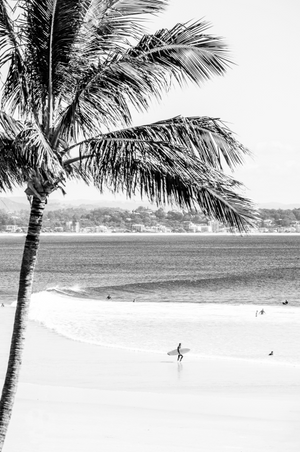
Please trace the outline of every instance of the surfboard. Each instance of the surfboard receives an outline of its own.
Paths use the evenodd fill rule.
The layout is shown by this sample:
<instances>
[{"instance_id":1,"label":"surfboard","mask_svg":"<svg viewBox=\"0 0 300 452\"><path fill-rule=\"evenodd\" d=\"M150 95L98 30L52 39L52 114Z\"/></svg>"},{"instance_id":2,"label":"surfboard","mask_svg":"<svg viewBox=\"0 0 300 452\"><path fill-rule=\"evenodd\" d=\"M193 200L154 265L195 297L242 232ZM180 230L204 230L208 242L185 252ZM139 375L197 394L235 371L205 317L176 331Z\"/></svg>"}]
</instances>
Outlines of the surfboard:
<instances>
[{"instance_id":1,"label":"surfboard","mask_svg":"<svg viewBox=\"0 0 300 452\"><path fill-rule=\"evenodd\" d=\"M167 355L171 356L174 355L178 355L178 352L176 348L175 350L173 350L167 353ZM188 348L181 348L181 354L184 354L190 351L190 349Z\"/></svg>"}]
</instances>

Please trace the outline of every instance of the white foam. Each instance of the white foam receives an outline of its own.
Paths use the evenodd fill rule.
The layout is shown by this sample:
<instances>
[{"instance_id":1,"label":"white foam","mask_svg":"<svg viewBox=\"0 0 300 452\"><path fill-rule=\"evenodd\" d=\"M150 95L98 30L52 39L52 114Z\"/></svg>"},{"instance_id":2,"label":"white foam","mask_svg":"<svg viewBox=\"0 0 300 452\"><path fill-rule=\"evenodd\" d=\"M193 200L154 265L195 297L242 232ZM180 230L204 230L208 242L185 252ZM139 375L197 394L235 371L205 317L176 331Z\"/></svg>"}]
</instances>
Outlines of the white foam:
<instances>
[{"instance_id":1,"label":"white foam","mask_svg":"<svg viewBox=\"0 0 300 452\"><path fill-rule=\"evenodd\" d=\"M269 352L274 351L273 360L299 364L300 348L300 309L292 306L269 306L264 308L266 312L263 316L255 313L263 307L252 305L232 305L188 303L122 302L81 298L65 296L59 293L45 291L33 295L29 317L62 335L75 340L101 345L164 353L173 348L180 342L186 347L191 348L193 356L212 356L254 359L269 359Z\"/></svg>"}]
</instances>

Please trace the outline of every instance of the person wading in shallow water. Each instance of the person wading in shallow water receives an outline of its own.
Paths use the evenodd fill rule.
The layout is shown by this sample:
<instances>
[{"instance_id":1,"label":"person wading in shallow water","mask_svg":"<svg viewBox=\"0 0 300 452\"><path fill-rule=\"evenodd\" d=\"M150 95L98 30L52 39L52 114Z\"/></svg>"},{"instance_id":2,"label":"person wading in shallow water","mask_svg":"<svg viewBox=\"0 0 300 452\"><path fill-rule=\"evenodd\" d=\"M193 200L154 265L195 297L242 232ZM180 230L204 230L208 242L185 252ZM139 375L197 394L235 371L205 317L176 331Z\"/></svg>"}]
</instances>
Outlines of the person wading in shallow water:
<instances>
[{"instance_id":1,"label":"person wading in shallow water","mask_svg":"<svg viewBox=\"0 0 300 452\"><path fill-rule=\"evenodd\" d=\"M182 361L183 357L183 355L181 353L181 344L180 342L177 348L177 350L178 356L177 361Z\"/></svg>"}]
</instances>

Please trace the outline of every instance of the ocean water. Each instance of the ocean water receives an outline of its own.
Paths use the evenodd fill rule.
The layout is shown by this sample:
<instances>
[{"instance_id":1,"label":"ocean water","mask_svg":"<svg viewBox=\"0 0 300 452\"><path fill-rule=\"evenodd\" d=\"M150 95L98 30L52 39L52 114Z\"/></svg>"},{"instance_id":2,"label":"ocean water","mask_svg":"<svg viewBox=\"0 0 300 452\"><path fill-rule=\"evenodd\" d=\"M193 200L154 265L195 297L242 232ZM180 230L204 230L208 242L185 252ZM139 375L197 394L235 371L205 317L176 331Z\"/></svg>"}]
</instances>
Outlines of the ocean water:
<instances>
[{"instance_id":1,"label":"ocean water","mask_svg":"<svg viewBox=\"0 0 300 452\"><path fill-rule=\"evenodd\" d=\"M95 344L141 351L152 351L163 354L177 346L180 341L184 347L191 348L190 358L196 359L203 356L240 359L271 360L295 365L300 363L300 237L285 235L242 236L164 235L111 235L90 236L42 236L29 318L71 339ZM2 301L11 302L16 300L18 277L24 237L0 237L0 296ZM265 314L259 314L263 307ZM281 304L287 299L288 305Z\"/></svg>"}]
</instances>

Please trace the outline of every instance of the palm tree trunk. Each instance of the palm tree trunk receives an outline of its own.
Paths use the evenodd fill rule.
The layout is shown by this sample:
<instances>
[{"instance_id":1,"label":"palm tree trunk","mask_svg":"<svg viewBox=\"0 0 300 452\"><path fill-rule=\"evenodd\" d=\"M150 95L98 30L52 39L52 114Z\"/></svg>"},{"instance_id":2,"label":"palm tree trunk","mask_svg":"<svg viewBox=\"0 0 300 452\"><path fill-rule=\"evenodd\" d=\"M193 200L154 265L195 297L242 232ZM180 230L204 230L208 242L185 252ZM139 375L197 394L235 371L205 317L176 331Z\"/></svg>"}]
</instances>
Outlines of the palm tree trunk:
<instances>
[{"instance_id":1,"label":"palm tree trunk","mask_svg":"<svg viewBox=\"0 0 300 452\"><path fill-rule=\"evenodd\" d=\"M0 452L2 451L3 446L11 416L16 393L22 359L29 308L30 300L32 291L33 279L40 239L40 234L46 201L41 201L38 197L33 197L31 209L27 236L25 242L20 274L18 297L16 310L8 365L0 403Z\"/></svg>"}]
</instances>

